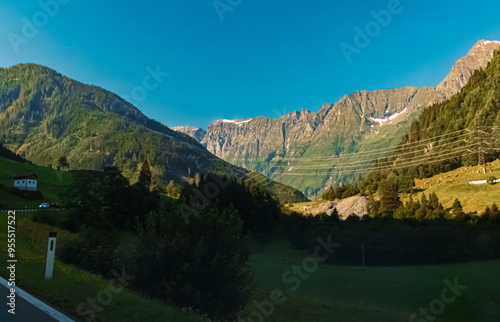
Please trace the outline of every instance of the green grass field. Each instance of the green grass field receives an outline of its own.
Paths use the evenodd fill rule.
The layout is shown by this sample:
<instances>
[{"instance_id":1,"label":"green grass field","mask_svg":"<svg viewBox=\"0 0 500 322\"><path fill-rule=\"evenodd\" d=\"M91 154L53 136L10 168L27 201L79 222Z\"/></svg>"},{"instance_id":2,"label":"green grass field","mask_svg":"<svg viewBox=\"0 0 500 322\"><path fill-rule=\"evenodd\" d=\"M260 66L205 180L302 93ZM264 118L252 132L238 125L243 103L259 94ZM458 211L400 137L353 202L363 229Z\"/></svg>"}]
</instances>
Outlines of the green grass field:
<instances>
[{"instance_id":1,"label":"green grass field","mask_svg":"<svg viewBox=\"0 0 500 322\"><path fill-rule=\"evenodd\" d=\"M500 179L500 161L498 160L491 163L493 172L483 173L477 173L477 167L463 167L450 172L440 174L430 178L420 180L416 180L416 188L419 192L414 195L419 200L424 192L427 196L434 191L445 208L451 207L456 197L460 200L465 212L475 212L482 213L486 207L495 203L500 207L500 184L490 185L491 184L473 185L468 184L470 181L485 180L492 176ZM402 195L402 200L407 201L409 197L408 195Z\"/></svg>"},{"instance_id":2,"label":"green grass field","mask_svg":"<svg viewBox=\"0 0 500 322\"><path fill-rule=\"evenodd\" d=\"M301 280L299 288L295 291L290 290L293 284L286 284L282 279L282 275L287 271L291 270L293 265L300 265L310 254L306 252L292 250L286 242L279 242L259 248L252 258L252 266L258 286L254 296L240 317L246 321L252 321L246 318L256 310L255 301L260 302L269 300L271 291L278 289L283 291L287 299L283 304L275 306L274 313L265 321L408 321L411 314L421 307L428 307L431 301L439 297L445 285L443 281L447 279L452 282L457 278L459 283L468 287L452 304L447 304L444 312L437 321L498 321L500 316L500 294L497 289L500 284L500 261L482 262L452 265L401 267L370 267L366 268L320 264L317 270L309 274L309 278Z\"/></svg>"},{"instance_id":3,"label":"green grass field","mask_svg":"<svg viewBox=\"0 0 500 322\"><path fill-rule=\"evenodd\" d=\"M64 191L65 187L70 183L71 175L67 172L58 171L50 168L41 167L25 163L21 163L0 157L0 183L5 187L13 187L13 178L15 175L29 173L35 173L39 176L38 185L38 190L42 192L44 199L42 200L25 200L14 194L8 192L4 190L0 190L0 203L4 208L17 209L28 207L29 208L36 208L41 202L58 202L59 194Z\"/></svg>"}]
</instances>

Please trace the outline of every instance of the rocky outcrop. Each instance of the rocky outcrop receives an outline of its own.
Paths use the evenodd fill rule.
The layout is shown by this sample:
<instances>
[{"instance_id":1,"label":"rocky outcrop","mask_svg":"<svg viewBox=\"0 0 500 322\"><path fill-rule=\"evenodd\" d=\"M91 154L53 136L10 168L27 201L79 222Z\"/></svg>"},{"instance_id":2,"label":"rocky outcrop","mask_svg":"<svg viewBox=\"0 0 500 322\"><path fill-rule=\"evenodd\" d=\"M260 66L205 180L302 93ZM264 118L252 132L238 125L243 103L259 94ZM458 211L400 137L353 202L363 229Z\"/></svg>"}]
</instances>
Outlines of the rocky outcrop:
<instances>
[{"instance_id":1,"label":"rocky outcrop","mask_svg":"<svg viewBox=\"0 0 500 322\"><path fill-rule=\"evenodd\" d=\"M190 126L183 126L181 127L173 127L172 129L178 132L186 134L193 138L199 143L203 140L207 132L203 129Z\"/></svg>"},{"instance_id":2,"label":"rocky outcrop","mask_svg":"<svg viewBox=\"0 0 500 322\"><path fill-rule=\"evenodd\" d=\"M342 200L330 201L311 206L304 206L303 209L304 214L315 216L324 213L331 216L335 209L336 209L338 213L341 220L344 220L351 215L362 217L368 213L368 202L366 197L360 196L356 196L348 198Z\"/></svg>"}]
</instances>

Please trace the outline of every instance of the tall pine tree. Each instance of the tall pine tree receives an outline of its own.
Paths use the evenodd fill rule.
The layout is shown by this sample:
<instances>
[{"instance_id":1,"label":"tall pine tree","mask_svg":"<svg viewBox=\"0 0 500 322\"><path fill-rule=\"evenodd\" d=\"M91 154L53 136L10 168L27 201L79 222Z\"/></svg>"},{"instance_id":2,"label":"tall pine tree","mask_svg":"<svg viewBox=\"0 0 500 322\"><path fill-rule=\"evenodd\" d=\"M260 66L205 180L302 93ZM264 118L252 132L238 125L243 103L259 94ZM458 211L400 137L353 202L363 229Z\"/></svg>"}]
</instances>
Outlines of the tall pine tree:
<instances>
[{"instance_id":1,"label":"tall pine tree","mask_svg":"<svg viewBox=\"0 0 500 322\"><path fill-rule=\"evenodd\" d=\"M392 214L396 210L402 206L402 203L399 196L399 190L397 184L387 179L379 188L380 201L380 205L379 212L382 213L387 213Z\"/></svg>"},{"instance_id":2,"label":"tall pine tree","mask_svg":"<svg viewBox=\"0 0 500 322\"><path fill-rule=\"evenodd\" d=\"M147 160L145 160L142 164L137 184L143 188L149 191L150 190L151 182L151 170L149 164Z\"/></svg>"}]
</instances>

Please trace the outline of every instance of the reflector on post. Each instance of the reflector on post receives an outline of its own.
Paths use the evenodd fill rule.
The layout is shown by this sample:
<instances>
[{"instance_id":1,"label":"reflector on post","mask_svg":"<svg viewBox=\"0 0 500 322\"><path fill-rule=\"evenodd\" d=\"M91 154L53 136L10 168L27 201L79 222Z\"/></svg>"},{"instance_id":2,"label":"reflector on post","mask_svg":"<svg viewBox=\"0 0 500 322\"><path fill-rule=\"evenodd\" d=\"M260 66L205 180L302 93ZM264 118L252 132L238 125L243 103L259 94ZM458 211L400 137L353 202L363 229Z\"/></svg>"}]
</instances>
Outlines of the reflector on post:
<instances>
[{"instance_id":1,"label":"reflector on post","mask_svg":"<svg viewBox=\"0 0 500 322\"><path fill-rule=\"evenodd\" d=\"M57 232L50 232L49 234L47 255L46 266L45 279L51 279L53 275L53 271L55 256L56 242Z\"/></svg>"}]
</instances>

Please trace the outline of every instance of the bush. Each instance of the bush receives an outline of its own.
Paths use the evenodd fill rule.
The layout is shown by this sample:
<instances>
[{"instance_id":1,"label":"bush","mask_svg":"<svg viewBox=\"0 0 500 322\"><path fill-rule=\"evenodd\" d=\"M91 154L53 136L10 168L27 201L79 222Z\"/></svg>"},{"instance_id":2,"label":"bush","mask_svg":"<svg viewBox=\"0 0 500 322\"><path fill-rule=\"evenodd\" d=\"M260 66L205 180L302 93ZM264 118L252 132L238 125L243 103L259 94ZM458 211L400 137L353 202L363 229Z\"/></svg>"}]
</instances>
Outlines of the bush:
<instances>
[{"instance_id":1,"label":"bush","mask_svg":"<svg viewBox=\"0 0 500 322\"><path fill-rule=\"evenodd\" d=\"M251 293L253 282L247 266L250 253L247 239L243 237L242 230L243 223L235 209L220 211L216 209L176 208L163 204L159 210L151 213L139 230L141 241L138 248L134 275L136 279L132 282L139 291L171 302L182 307L192 307L216 320L225 319L235 320L237 312L243 308Z\"/></svg>"},{"instance_id":2,"label":"bush","mask_svg":"<svg viewBox=\"0 0 500 322\"><path fill-rule=\"evenodd\" d=\"M487 180L490 185L493 185L497 182L494 182L498 179L496 177L492 176L487 179L489 180Z\"/></svg>"},{"instance_id":3,"label":"bush","mask_svg":"<svg viewBox=\"0 0 500 322\"><path fill-rule=\"evenodd\" d=\"M107 232L89 228L85 228L80 231L77 238L73 240L64 242L58 249L58 258L65 262L104 276L107 277L111 276L111 272L114 267L114 260L115 258L114 253L117 243L117 239L115 235Z\"/></svg>"}]
</instances>

